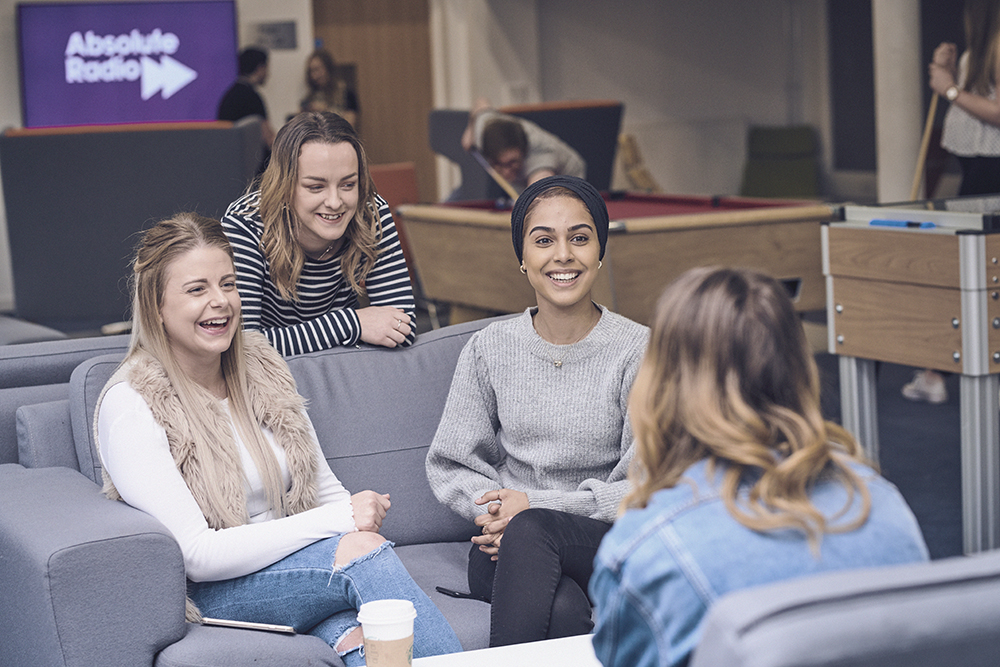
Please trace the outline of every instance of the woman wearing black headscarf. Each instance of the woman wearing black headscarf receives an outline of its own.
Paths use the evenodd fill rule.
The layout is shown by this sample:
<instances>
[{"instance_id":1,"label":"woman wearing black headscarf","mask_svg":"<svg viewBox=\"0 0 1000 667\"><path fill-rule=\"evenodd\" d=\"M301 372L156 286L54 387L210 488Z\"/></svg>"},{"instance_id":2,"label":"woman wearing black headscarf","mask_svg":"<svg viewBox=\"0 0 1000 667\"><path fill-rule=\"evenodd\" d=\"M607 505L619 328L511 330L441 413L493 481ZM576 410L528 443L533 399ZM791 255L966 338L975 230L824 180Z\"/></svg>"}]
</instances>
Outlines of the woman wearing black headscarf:
<instances>
[{"instance_id":1,"label":"woman wearing black headscarf","mask_svg":"<svg viewBox=\"0 0 1000 667\"><path fill-rule=\"evenodd\" d=\"M491 601L491 647L585 633L592 629L590 602L586 592L597 547L613 521L627 489L626 474L632 454L632 434L627 415L627 399L648 335L648 329L592 302L592 289L600 270L608 235L608 214L601 195L583 179L555 175L530 185L519 197L512 212L512 241L522 270L536 293L537 305L520 316L489 325L471 338L461 354L442 419L427 458L427 475L436 498L481 528L470 553L469 582L472 596Z\"/></svg>"}]
</instances>

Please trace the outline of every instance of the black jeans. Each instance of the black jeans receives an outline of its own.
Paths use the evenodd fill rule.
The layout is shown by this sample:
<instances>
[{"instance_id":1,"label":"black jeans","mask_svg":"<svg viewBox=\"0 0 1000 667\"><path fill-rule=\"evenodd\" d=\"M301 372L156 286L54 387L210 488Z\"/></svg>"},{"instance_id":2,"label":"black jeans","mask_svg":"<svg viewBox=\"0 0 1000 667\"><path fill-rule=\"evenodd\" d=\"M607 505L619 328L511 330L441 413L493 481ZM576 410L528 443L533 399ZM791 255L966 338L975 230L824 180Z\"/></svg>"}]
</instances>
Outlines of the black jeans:
<instances>
[{"instance_id":1,"label":"black jeans","mask_svg":"<svg viewBox=\"0 0 1000 667\"><path fill-rule=\"evenodd\" d=\"M490 647L589 633L593 628L591 606L587 590L597 549L610 524L585 517L548 509L528 509L515 516L505 529L497 562L474 545L470 553L468 575L471 594L491 602L491 624Z\"/></svg>"}]
</instances>

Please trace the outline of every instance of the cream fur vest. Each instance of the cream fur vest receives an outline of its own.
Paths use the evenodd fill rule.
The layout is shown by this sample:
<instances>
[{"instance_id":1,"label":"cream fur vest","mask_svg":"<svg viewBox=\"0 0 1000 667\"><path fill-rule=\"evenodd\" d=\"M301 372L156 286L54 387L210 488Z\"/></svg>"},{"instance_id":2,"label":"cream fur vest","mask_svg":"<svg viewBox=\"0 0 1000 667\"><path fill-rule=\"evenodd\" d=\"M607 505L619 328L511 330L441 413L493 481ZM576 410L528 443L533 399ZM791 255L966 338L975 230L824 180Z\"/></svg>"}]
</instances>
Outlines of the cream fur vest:
<instances>
[{"instance_id":1,"label":"cream fur vest","mask_svg":"<svg viewBox=\"0 0 1000 667\"><path fill-rule=\"evenodd\" d=\"M97 418L105 392L119 382L127 382L147 403L155 420L166 432L169 448L175 463L211 529L231 528L221 518L225 513L212 506L205 491L206 478L205 463L211 461L216 465L215 476L223 486L230 509L247 522L246 491L239 451L229 427L230 419L222 405L214 401L207 407L226 428L219 429L226 435L219 442L207 442L195 432L161 364L147 352L139 351L122 364L105 386L98 400L93 422L94 442L98 443ZM261 333L244 332L245 361L247 372L248 398L255 422L272 430L276 443L284 450L291 483L285 494L291 514L317 507L317 473L319 462L309 422L305 414L305 401L297 392L294 380L285 362ZM102 470L105 496L114 500L123 500L106 470ZM189 599L187 614L188 620L198 620L200 616ZM204 448L212 448L213 457L198 455Z\"/></svg>"}]
</instances>

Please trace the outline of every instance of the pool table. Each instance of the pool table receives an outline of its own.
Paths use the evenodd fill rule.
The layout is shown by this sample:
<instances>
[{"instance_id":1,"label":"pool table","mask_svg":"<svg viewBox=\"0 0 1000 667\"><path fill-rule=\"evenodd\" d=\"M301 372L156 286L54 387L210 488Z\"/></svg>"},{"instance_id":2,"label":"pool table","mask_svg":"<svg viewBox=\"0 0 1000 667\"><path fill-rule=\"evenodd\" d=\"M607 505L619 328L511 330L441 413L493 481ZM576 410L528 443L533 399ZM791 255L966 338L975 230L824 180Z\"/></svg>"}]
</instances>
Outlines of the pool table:
<instances>
[{"instance_id":1,"label":"pool table","mask_svg":"<svg viewBox=\"0 0 1000 667\"><path fill-rule=\"evenodd\" d=\"M825 310L826 295L821 260L820 223L836 218L837 209L830 205L796 201L733 197L679 196L613 192L604 195L612 219L603 269L594 289L594 300L636 321L647 323L656 300L663 288L686 269L704 265L748 266L768 273L786 283L799 311ZM488 314L518 312L534 303L534 292L520 271L511 244L509 209L498 209L494 202L464 202L453 204L400 206L395 213L407 238L425 298L452 305L452 322Z\"/></svg>"}]
</instances>

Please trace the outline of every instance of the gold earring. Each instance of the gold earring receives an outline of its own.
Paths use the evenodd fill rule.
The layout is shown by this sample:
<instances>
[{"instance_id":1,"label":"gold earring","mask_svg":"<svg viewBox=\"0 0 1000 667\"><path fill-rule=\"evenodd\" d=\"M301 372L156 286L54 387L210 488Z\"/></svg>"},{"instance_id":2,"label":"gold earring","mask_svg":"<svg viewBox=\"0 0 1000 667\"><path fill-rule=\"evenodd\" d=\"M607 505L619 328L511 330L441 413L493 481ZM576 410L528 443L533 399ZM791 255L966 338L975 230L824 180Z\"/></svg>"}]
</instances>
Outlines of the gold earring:
<instances>
[{"instance_id":1,"label":"gold earring","mask_svg":"<svg viewBox=\"0 0 1000 667\"><path fill-rule=\"evenodd\" d=\"M523 263L521 263L520 267L520 271L524 274L526 275L527 272L525 267Z\"/></svg>"},{"instance_id":2,"label":"gold earring","mask_svg":"<svg viewBox=\"0 0 1000 667\"><path fill-rule=\"evenodd\" d=\"M603 264L601 260L599 260L598 269L599 271L602 268Z\"/></svg>"}]
</instances>

